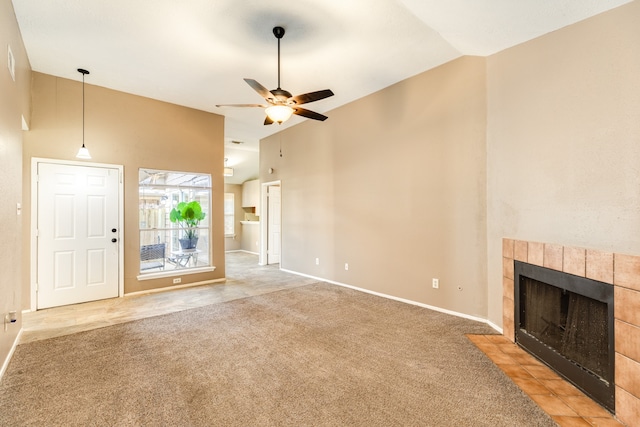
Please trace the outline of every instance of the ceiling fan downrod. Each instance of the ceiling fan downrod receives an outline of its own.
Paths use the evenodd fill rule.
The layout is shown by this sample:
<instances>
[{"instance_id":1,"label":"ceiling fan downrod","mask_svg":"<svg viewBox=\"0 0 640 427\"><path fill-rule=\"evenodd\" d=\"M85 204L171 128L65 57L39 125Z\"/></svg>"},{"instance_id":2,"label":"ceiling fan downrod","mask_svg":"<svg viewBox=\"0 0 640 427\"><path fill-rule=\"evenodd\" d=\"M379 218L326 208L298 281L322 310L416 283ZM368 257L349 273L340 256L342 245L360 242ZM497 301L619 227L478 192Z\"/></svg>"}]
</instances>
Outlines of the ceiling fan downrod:
<instances>
[{"instance_id":1,"label":"ceiling fan downrod","mask_svg":"<svg viewBox=\"0 0 640 427\"><path fill-rule=\"evenodd\" d=\"M277 89L279 90L281 89L280 84L280 41L284 35L285 34L285 30L283 27L277 26L273 28L273 33L276 38L277 38L278 42L278 57L277 66L278 70Z\"/></svg>"}]
</instances>

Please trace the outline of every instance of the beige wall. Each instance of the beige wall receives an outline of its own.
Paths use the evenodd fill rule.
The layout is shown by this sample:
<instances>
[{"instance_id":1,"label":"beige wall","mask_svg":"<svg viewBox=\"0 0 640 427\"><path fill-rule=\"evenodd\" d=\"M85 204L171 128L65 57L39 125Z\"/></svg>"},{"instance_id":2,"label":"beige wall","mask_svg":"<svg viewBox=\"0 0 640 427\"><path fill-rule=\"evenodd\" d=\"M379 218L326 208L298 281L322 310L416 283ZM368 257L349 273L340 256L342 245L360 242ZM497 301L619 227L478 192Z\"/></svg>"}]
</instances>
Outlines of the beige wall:
<instances>
[{"instance_id":1,"label":"beige wall","mask_svg":"<svg viewBox=\"0 0 640 427\"><path fill-rule=\"evenodd\" d=\"M282 268L476 316L486 317L486 207L485 203L486 65L484 58L466 56L330 112L326 122L307 121L261 141L260 163L261 181L282 180ZM431 278L440 278L440 290L432 289ZM276 171L270 175L266 171L270 166Z\"/></svg>"},{"instance_id":2,"label":"beige wall","mask_svg":"<svg viewBox=\"0 0 640 427\"><path fill-rule=\"evenodd\" d=\"M241 242L243 229L240 222L244 217L244 212L242 208L242 184L225 184L225 193L234 193L234 206L235 228L235 237L229 237L225 238L225 251L235 251L241 249Z\"/></svg>"},{"instance_id":3,"label":"beige wall","mask_svg":"<svg viewBox=\"0 0 640 427\"><path fill-rule=\"evenodd\" d=\"M488 135L487 139L488 187L488 218L489 318L497 324L501 324L502 288L501 237L590 248L619 253L640 254L640 24L640 2L636 1L629 4L492 56L488 60Z\"/></svg>"},{"instance_id":4,"label":"beige wall","mask_svg":"<svg viewBox=\"0 0 640 427\"><path fill-rule=\"evenodd\" d=\"M486 58L461 58L330 112L326 123L308 121L261 141L261 180L282 179L283 268L480 317L502 326L501 241L502 237L556 243L630 254L640 254L640 86L640 5L637 1ZM430 289L431 277L440 278L441 290ZM265 175L269 166L275 168L275 175Z\"/></svg>"},{"instance_id":5,"label":"beige wall","mask_svg":"<svg viewBox=\"0 0 640 427\"><path fill-rule=\"evenodd\" d=\"M124 165L125 254L124 271L125 293L163 287L172 286L172 278L138 281L139 262L138 207L138 171L139 167L207 173L212 174L212 232L213 264L217 269L212 273L202 273L182 276L182 284L211 280L224 277L223 199L224 188L223 175L223 117L218 115L90 85L91 75L87 75L85 91L85 142L92 155L92 162ZM32 87L32 118L30 131L25 133L23 164L24 236L29 236L31 164L31 157L73 160L82 140L82 86L80 73L77 82L34 72ZM23 307L28 307L30 283L29 270L29 237L24 238Z\"/></svg>"},{"instance_id":6,"label":"beige wall","mask_svg":"<svg viewBox=\"0 0 640 427\"><path fill-rule=\"evenodd\" d=\"M0 247L0 270L2 274L0 280L0 370L1 370L22 326L21 311L22 298L20 285L21 279L21 258L22 234L20 225L22 217L17 215L17 204L22 202L22 116L28 122L30 118L30 105L29 88L31 76L31 69L15 17L11 1L1 1L0 6L0 78L0 192L3 201L0 210L0 235L3 243ZM7 65L7 45L11 48L15 61L15 82L11 77ZM10 311L17 311L18 321L4 330L4 316Z\"/></svg>"}]
</instances>

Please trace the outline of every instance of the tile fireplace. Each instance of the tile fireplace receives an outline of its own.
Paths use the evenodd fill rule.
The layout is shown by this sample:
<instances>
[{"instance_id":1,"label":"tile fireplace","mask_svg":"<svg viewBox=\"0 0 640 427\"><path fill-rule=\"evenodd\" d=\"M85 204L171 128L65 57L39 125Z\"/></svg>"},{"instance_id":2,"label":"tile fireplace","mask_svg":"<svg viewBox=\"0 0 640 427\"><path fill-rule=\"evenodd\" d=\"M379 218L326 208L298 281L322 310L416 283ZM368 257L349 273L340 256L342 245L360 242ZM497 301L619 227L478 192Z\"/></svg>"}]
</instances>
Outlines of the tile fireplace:
<instances>
[{"instance_id":1,"label":"tile fireplace","mask_svg":"<svg viewBox=\"0 0 640 427\"><path fill-rule=\"evenodd\" d=\"M596 356L597 360L589 367L607 375L606 369L610 368L612 395L615 394L615 414L618 419L629 426L640 426L640 257L565 246L554 244L508 239L503 239L503 335L512 342L516 342L517 329L521 321L516 304L519 300L521 291L516 283L516 264L542 268L546 271L564 273L591 281L601 282L612 290L612 305L602 308L595 304L588 309L598 313L611 309L614 317L607 326L612 332L612 343L615 351L611 354ZM566 319L561 319L561 313L555 318L545 320L551 324L550 328L566 328ZM547 292L538 288L529 285L529 292ZM563 304L568 304L565 299L574 298L565 296ZM598 366L605 364L604 359L608 368L602 368ZM562 376L567 377L567 373L559 372ZM564 292L560 291L560 301ZM548 348L554 346L545 344ZM609 409L614 410L612 404Z\"/></svg>"}]
</instances>

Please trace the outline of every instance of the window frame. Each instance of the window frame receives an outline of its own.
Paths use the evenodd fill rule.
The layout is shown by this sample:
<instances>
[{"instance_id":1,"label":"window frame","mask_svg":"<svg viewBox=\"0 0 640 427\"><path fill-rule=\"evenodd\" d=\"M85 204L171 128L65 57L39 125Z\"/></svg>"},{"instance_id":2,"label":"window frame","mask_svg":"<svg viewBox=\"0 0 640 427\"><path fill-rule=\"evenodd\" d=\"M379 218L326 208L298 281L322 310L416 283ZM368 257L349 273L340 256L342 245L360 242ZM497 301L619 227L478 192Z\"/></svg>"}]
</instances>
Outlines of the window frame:
<instances>
[{"instance_id":1,"label":"window frame","mask_svg":"<svg viewBox=\"0 0 640 427\"><path fill-rule=\"evenodd\" d=\"M145 280L163 277L179 276L216 270L212 263L212 225L211 221L212 203L212 181L210 173L175 171L151 168L138 168L138 223L139 249L140 253L137 280ZM195 230L199 234L196 249L185 250L180 247L179 239L185 235L179 224L170 221L170 212L179 202L198 200L205 215ZM158 268L151 271L143 270L142 252L146 245L164 243L165 249L163 268Z\"/></svg>"}]
</instances>

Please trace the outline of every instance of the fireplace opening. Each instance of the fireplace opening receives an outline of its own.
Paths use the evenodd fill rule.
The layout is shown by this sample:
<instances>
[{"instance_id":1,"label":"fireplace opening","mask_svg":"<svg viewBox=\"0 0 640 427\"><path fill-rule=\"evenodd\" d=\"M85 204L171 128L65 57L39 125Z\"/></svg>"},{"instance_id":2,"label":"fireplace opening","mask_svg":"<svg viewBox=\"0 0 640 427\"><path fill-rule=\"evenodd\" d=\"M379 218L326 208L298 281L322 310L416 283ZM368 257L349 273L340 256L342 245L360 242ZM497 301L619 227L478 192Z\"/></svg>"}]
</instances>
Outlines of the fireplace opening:
<instances>
[{"instance_id":1,"label":"fireplace opening","mask_svg":"<svg viewBox=\"0 0 640 427\"><path fill-rule=\"evenodd\" d=\"M515 261L515 302L516 342L526 350L576 386L610 411L614 413L614 373L613 286L608 284L529 264Z\"/></svg>"}]
</instances>

